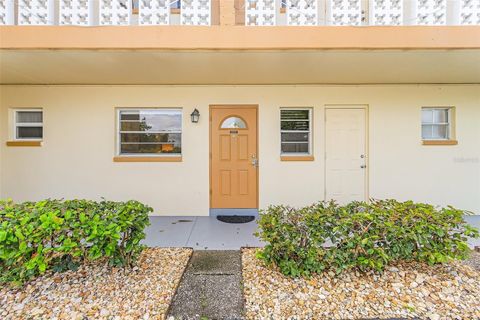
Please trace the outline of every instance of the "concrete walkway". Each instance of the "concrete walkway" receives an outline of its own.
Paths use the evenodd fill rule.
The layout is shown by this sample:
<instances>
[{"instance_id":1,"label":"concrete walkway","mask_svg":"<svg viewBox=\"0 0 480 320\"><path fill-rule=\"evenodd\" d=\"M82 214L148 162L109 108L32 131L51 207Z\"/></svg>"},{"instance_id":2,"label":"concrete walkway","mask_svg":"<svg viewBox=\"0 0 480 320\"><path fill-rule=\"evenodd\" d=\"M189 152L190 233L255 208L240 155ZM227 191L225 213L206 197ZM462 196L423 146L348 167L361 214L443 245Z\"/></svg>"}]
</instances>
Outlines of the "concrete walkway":
<instances>
[{"instance_id":1,"label":"concrete walkway","mask_svg":"<svg viewBox=\"0 0 480 320\"><path fill-rule=\"evenodd\" d=\"M152 247L156 246L165 247L190 247L196 250L238 250L242 247L259 247L263 246L261 242L254 234L257 228L257 221L241 224L231 224L218 221L215 217L186 217L152 216L150 219L151 224L146 230L146 238L142 243Z\"/></svg>"},{"instance_id":2,"label":"concrete walkway","mask_svg":"<svg viewBox=\"0 0 480 320\"><path fill-rule=\"evenodd\" d=\"M194 251L194 252L180 283L170 308L168 317L184 320L220 319L225 320L244 319L244 306L242 280L241 259L241 255L240 251L208 251Z\"/></svg>"},{"instance_id":3,"label":"concrete walkway","mask_svg":"<svg viewBox=\"0 0 480 320\"><path fill-rule=\"evenodd\" d=\"M150 216L151 225L146 230L146 238L143 243L152 247L158 246L163 247L191 247L197 250L238 250L242 247L263 247L262 242L253 234L257 229L257 224L256 220L249 223L241 224L230 224L218 221L215 217L190 217ZM474 227L480 229L480 216L466 216L465 220ZM471 247L476 246L480 246L480 239L470 239L468 242Z\"/></svg>"}]
</instances>

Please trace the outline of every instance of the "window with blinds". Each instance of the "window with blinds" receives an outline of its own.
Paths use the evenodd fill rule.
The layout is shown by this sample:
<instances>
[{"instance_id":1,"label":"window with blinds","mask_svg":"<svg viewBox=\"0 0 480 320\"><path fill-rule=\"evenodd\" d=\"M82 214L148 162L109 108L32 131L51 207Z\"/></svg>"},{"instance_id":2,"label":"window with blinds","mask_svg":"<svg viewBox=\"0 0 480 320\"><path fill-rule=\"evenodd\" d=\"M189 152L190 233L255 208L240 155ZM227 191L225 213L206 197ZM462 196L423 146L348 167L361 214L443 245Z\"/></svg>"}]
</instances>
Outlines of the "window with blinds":
<instances>
[{"instance_id":1,"label":"window with blinds","mask_svg":"<svg viewBox=\"0 0 480 320\"><path fill-rule=\"evenodd\" d=\"M451 108L433 107L422 107L422 140L449 140L451 137L451 127L452 123L451 118Z\"/></svg>"},{"instance_id":2,"label":"window with blinds","mask_svg":"<svg viewBox=\"0 0 480 320\"><path fill-rule=\"evenodd\" d=\"M43 111L40 109L19 109L14 111L14 134L16 140L43 140Z\"/></svg>"},{"instance_id":3,"label":"window with blinds","mask_svg":"<svg viewBox=\"0 0 480 320\"><path fill-rule=\"evenodd\" d=\"M310 155L312 152L311 148L312 116L312 108L281 108L281 155Z\"/></svg>"},{"instance_id":4,"label":"window with blinds","mask_svg":"<svg viewBox=\"0 0 480 320\"><path fill-rule=\"evenodd\" d=\"M182 117L182 113L181 109L124 109L119 111L118 136L118 153L121 155L157 155L161 154L168 155L181 155Z\"/></svg>"}]
</instances>

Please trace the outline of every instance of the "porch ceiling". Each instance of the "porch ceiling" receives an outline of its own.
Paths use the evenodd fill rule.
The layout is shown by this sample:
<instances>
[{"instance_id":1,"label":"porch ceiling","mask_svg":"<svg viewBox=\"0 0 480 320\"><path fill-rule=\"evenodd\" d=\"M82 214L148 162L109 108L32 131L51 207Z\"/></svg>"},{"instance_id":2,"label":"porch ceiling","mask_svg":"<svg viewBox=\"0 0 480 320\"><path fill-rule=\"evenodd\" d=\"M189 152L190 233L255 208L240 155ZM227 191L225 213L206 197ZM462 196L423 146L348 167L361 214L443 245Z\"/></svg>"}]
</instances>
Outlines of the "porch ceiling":
<instances>
[{"instance_id":1,"label":"porch ceiling","mask_svg":"<svg viewBox=\"0 0 480 320\"><path fill-rule=\"evenodd\" d=\"M170 50L28 50L6 49L0 51L0 84L179 84L325 84L430 83L480 83L480 49L432 50L318 50L284 51L277 50L265 51L239 50L190 50L184 51Z\"/></svg>"}]
</instances>

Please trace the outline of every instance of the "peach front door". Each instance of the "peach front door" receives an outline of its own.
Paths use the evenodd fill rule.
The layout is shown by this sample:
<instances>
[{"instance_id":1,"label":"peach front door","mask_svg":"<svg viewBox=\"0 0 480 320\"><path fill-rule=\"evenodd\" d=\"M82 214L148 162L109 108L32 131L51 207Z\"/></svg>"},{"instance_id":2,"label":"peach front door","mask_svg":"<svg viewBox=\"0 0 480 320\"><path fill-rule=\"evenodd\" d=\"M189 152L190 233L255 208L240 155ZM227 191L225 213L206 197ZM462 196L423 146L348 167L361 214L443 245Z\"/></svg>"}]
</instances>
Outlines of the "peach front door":
<instances>
[{"instance_id":1,"label":"peach front door","mask_svg":"<svg viewBox=\"0 0 480 320\"><path fill-rule=\"evenodd\" d=\"M258 190L257 182L258 172L257 131L257 106L210 106L210 176L211 208L257 208Z\"/></svg>"}]
</instances>

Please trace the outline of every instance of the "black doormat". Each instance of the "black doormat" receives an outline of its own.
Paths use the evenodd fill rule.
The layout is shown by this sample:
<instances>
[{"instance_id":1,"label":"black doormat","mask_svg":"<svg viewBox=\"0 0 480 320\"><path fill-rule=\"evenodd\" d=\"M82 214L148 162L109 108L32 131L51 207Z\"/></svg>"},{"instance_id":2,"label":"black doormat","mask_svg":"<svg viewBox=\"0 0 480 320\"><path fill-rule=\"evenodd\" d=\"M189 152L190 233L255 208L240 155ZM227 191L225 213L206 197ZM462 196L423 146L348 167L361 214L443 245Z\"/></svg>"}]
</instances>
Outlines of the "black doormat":
<instances>
[{"instance_id":1,"label":"black doormat","mask_svg":"<svg viewBox=\"0 0 480 320\"><path fill-rule=\"evenodd\" d=\"M231 216L223 215L218 215L217 218L220 221L227 223L232 223L236 224L243 223L247 223L252 221L256 218L253 216L243 216L235 215Z\"/></svg>"}]
</instances>

